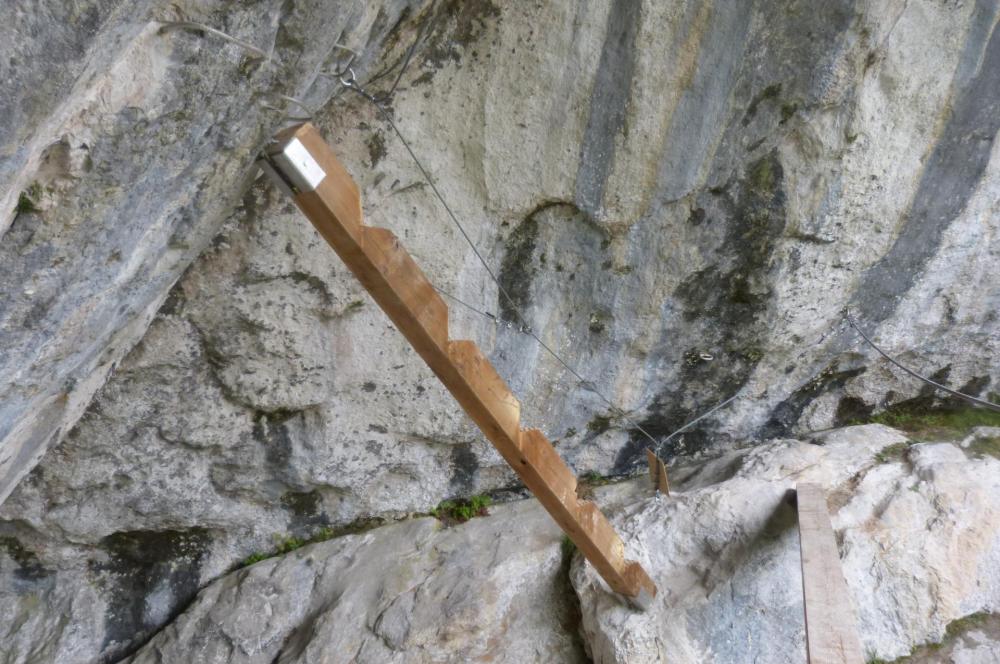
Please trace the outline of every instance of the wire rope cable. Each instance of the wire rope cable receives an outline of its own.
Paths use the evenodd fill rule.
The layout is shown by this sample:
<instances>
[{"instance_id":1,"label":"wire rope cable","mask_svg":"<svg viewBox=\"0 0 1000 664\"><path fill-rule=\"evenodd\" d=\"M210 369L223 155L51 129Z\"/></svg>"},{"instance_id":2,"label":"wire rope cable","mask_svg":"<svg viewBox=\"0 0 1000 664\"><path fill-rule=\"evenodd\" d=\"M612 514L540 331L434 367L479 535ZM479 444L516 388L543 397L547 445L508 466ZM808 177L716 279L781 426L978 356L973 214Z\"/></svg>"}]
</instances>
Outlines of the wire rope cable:
<instances>
[{"instance_id":1,"label":"wire rope cable","mask_svg":"<svg viewBox=\"0 0 1000 664\"><path fill-rule=\"evenodd\" d=\"M892 364L906 373L937 389L941 390L975 405L983 407L1000 412L1000 405L989 401L968 395L943 385L908 368L889 355L871 340L861 329L849 312L845 312L845 317L866 343Z\"/></svg>"},{"instance_id":2,"label":"wire rope cable","mask_svg":"<svg viewBox=\"0 0 1000 664\"><path fill-rule=\"evenodd\" d=\"M430 174L424 166L401 131L393 120L387 109L371 94L357 84L353 70L349 70L348 74L341 79L343 85L359 94L372 104L391 128L416 166L438 200L478 260L494 283L516 317L523 330L566 370L571 374L587 389L596 395L610 407L613 414L623 420L649 440L655 447L661 444L645 428L628 415L626 411L618 406L591 381L585 378L532 330L530 325L513 298L502 284L449 204L441 193Z\"/></svg>"},{"instance_id":3,"label":"wire rope cable","mask_svg":"<svg viewBox=\"0 0 1000 664\"><path fill-rule=\"evenodd\" d=\"M355 73L351 65L359 54L351 48L336 43L334 47L350 53L350 58L334 72L319 72L337 79L343 86L355 92L370 102L391 128L442 206L517 318L517 322L505 320L498 316L482 311L453 295L435 287L438 291L466 308L507 327L529 336L567 371L578 380L580 386L596 395L609 406L613 415L621 419L650 441L656 448L733 401L738 395L733 395L684 425L665 438L659 441L598 388L596 384L583 376L535 333L513 298L499 280L422 163L384 105L394 94L406 71L420 42L431 30L435 21L429 19L421 27L402 61L402 65L389 91L383 94L381 100L357 83ZM253 44L201 23L190 21L160 21L161 29L188 29L211 34L245 49L264 59L269 64L276 64L276 59ZM287 95L279 95L280 99L300 107L313 117L314 112L305 102ZM371 80L385 76L395 67L391 67ZM293 118L300 121L310 118ZM276 109L265 103L266 108Z\"/></svg>"}]
</instances>

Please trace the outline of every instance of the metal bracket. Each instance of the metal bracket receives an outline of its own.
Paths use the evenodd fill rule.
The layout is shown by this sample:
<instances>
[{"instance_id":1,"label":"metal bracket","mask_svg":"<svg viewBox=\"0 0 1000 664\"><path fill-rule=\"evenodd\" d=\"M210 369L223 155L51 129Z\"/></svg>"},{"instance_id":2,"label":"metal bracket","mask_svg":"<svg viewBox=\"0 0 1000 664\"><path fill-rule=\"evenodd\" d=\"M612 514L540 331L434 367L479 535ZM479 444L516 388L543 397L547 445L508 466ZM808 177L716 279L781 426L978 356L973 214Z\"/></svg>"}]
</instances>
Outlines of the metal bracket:
<instances>
[{"instance_id":1,"label":"metal bracket","mask_svg":"<svg viewBox=\"0 0 1000 664\"><path fill-rule=\"evenodd\" d=\"M261 169L272 183L279 188L280 192L294 199L295 193L292 185L276 167L270 159L265 155L261 155L255 162Z\"/></svg>"},{"instance_id":2,"label":"metal bracket","mask_svg":"<svg viewBox=\"0 0 1000 664\"><path fill-rule=\"evenodd\" d=\"M327 175L322 168L298 138L294 138L275 149L269 149L258 162L267 173L288 193L298 193L314 191Z\"/></svg>"}]
</instances>

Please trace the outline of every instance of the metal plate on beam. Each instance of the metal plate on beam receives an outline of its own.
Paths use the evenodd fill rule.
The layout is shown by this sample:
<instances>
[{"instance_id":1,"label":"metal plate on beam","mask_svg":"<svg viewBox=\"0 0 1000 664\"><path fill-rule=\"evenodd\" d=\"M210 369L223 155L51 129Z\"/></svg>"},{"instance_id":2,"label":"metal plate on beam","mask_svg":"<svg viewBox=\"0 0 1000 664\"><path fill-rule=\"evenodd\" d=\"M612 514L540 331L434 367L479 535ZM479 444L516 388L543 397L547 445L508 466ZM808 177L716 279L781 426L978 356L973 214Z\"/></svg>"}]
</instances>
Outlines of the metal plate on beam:
<instances>
[{"instance_id":1,"label":"metal plate on beam","mask_svg":"<svg viewBox=\"0 0 1000 664\"><path fill-rule=\"evenodd\" d=\"M307 192L314 191L325 178L326 174L304 145L297 138L293 138L278 151L270 154L271 160L298 192Z\"/></svg>"}]
</instances>

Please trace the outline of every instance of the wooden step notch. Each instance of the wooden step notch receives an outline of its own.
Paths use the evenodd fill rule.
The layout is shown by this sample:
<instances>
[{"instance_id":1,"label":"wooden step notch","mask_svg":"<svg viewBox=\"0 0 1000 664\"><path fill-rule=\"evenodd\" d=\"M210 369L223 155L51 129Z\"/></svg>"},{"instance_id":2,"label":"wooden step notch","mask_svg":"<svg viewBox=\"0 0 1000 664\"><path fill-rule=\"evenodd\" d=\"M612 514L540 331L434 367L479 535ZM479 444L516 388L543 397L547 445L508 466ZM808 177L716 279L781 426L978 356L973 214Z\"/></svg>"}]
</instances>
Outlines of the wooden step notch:
<instances>
[{"instance_id":1,"label":"wooden step notch","mask_svg":"<svg viewBox=\"0 0 1000 664\"><path fill-rule=\"evenodd\" d=\"M638 563L624 559L624 544L597 505L576 497L577 479L539 429L520 429L520 404L475 342L449 339L447 306L391 231L364 226L358 187L313 126L306 123L278 133L261 164L293 198L301 209L485 435L612 589L629 598L633 604L645 610L656 596L656 586Z\"/></svg>"}]
</instances>

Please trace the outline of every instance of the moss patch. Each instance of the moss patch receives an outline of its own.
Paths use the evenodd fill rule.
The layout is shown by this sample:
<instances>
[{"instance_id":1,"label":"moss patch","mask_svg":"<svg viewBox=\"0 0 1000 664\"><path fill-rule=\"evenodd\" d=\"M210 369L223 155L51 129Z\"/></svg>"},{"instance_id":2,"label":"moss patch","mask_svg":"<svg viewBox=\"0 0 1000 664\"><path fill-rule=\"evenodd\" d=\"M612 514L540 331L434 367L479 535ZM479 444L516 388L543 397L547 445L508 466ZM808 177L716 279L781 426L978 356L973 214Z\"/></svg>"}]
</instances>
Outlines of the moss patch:
<instances>
[{"instance_id":1,"label":"moss patch","mask_svg":"<svg viewBox=\"0 0 1000 664\"><path fill-rule=\"evenodd\" d=\"M911 444L903 442L890 445L884 448L876 454L875 459L878 463L883 464L904 459Z\"/></svg>"},{"instance_id":2,"label":"moss patch","mask_svg":"<svg viewBox=\"0 0 1000 664\"><path fill-rule=\"evenodd\" d=\"M919 439L958 439L968 435L973 428L980 426L993 426L1000 427L1000 412L974 407L927 407L922 401L906 402L893 406L862 421L856 421L852 424L871 423L878 423L902 430Z\"/></svg>"},{"instance_id":3,"label":"moss patch","mask_svg":"<svg viewBox=\"0 0 1000 664\"><path fill-rule=\"evenodd\" d=\"M590 433L597 435L606 431L611 427L611 416L595 415L587 424L587 429Z\"/></svg>"},{"instance_id":4,"label":"moss patch","mask_svg":"<svg viewBox=\"0 0 1000 664\"><path fill-rule=\"evenodd\" d=\"M781 118L779 124L785 124L797 111L799 107L797 103L787 103L782 105L780 110Z\"/></svg>"},{"instance_id":5,"label":"moss patch","mask_svg":"<svg viewBox=\"0 0 1000 664\"><path fill-rule=\"evenodd\" d=\"M266 559L292 552L307 545L332 539L343 536L367 531L386 524L386 519L372 517L370 518L363 518L339 527L325 526L315 531L309 537L297 537L289 535L274 535L275 547L269 551L252 553L236 567L245 567Z\"/></svg>"},{"instance_id":6,"label":"moss patch","mask_svg":"<svg viewBox=\"0 0 1000 664\"><path fill-rule=\"evenodd\" d=\"M980 457L991 456L1000 460L1000 437L987 437L985 438L978 438L971 443L968 449L971 454Z\"/></svg>"},{"instance_id":7,"label":"moss patch","mask_svg":"<svg viewBox=\"0 0 1000 664\"><path fill-rule=\"evenodd\" d=\"M940 662L953 661L952 656L955 645L962 640L965 635L974 630L980 630L985 632L994 639L1000 636L1000 615L983 612L979 612L958 619L948 624L944 638L939 642L920 645L913 648L910 654L891 660L886 660L872 655L866 660L868 664L930 664Z\"/></svg>"},{"instance_id":8,"label":"moss patch","mask_svg":"<svg viewBox=\"0 0 1000 664\"><path fill-rule=\"evenodd\" d=\"M38 212L37 201L41 194L41 186L35 183L19 194L18 200L15 209L15 214Z\"/></svg>"},{"instance_id":9,"label":"moss patch","mask_svg":"<svg viewBox=\"0 0 1000 664\"><path fill-rule=\"evenodd\" d=\"M580 476L580 482L585 483L591 487L602 486L612 483L612 478L606 477L595 471L590 471Z\"/></svg>"},{"instance_id":10,"label":"moss patch","mask_svg":"<svg viewBox=\"0 0 1000 664\"><path fill-rule=\"evenodd\" d=\"M462 500L447 500L442 502L435 508L431 510L430 514L448 525L465 522L476 517L489 515L488 508L492 503L491 497L484 495L478 495Z\"/></svg>"}]
</instances>

